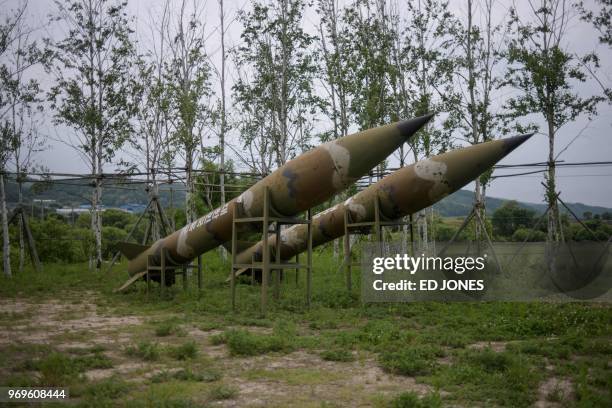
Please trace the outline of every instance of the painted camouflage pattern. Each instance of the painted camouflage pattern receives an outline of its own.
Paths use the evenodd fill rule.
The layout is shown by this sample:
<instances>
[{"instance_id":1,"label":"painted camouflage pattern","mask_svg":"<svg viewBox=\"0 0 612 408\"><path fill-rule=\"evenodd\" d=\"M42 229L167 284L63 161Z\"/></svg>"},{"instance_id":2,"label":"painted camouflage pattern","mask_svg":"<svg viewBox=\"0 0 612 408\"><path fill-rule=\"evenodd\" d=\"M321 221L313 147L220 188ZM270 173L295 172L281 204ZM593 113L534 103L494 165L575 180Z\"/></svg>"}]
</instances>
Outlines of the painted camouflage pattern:
<instances>
[{"instance_id":1,"label":"painted camouflage pattern","mask_svg":"<svg viewBox=\"0 0 612 408\"><path fill-rule=\"evenodd\" d=\"M418 162L398 170L346 200L320 213L313 217L313 247L329 242L344 235L344 212L348 211L351 222L370 222L374 220L374 199L378 196L381 214L388 219L396 219L416 212L433 204L461 188L486 171L529 138L531 134L487 142L463 148L456 149ZM281 232L281 259L286 260L307 249L307 225L296 225ZM261 241L237 255L237 263L249 263L254 255L256 259L261 260L262 246ZM268 239L272 254L275 250L276 238L273 233Z\"/></svg>"},{"instance_id":2,"label":"painted camouflage pattern","mask_svg":"<svg viewBox=\"0 0 612 408\"><path fill-rule=\"evenodd\" d=\"M136 255L132 255L127 270L132 275L146 270L148 256L153 254L156 265L160 263L161 248L168 249L169 264L180 264L190 261L195 257L231 240L234 207L240 203L247 217L257 217L263 214L264 188L269 187L272 206L282 216L292 216L324 202L343 190L365 175L417 132L433 115L432 114L363 131L323 144L305 153L290 161L223 206L218 208L170 235L157 241L148 249Z\"/></svg>"}]
</instances>

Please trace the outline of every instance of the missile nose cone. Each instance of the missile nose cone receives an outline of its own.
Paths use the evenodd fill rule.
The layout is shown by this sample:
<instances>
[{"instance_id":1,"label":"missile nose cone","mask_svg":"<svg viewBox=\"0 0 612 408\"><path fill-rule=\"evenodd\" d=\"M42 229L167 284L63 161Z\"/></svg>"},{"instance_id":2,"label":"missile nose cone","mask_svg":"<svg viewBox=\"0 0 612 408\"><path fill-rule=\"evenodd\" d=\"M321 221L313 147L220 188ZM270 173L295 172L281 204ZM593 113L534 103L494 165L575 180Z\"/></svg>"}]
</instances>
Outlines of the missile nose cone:
<instances>
[{"instance_id":1,"label":"missile nose cone","mask_svg":"<svg viewBox=\"0 0 612 408\"><path fill-rule=\"evenodd\" d=\"M505 148L508 153L512 151L534 135L536 133L527 133L529 134L524 134L511 137L504 139L503 138Z\"/></svg>"},{"instance_id":2,"label":"missile nose cone","mask_svg":"<svg viewBox=\"0 0 612 408\"><path fill-rule=\"evenodd\" d=\"M407 139L413 135L429 121L434 115L434 113L428 113L428 114L408 120L404 120L397 123L397 127L400 131L401 135Z\"/></svg>"}]
</instances>

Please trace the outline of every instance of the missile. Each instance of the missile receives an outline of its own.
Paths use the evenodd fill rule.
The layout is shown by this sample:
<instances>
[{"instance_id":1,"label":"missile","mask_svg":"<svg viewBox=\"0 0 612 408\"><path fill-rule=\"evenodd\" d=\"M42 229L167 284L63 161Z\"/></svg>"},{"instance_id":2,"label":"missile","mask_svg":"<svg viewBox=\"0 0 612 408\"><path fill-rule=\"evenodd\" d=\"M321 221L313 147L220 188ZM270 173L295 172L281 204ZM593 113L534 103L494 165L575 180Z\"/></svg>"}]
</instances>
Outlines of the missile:
<instances>
[{"instance_id":1,"label":"missile","mask_svg":"<svg viewBox=\"0 0 612 408\"><path fill-rule=\"evenodd\" d=\"M313 228L313 247L329 242L344 235L345 229L344 211L348 211L351 222L372 222L375 216L374 199L379 198L379 209L386 218L395 219L411 214L430 206L463 187L487 170L531 137L532 133L491 141L453 150L418 162L398 170L346 200L314 216L312 220ZM280 247L281 259L286 260L306 250L308 241L307 226L299 223L281 232L281 243ZM253 258L261 260L263 243L260 241L237 255L236 263L250 263ZM276 234L271 234L268 239L272 254L276 245ZM245 272L248 268L236 272L238 274Z\"/></svg>"},{"instance_id":2,"label":"missile","mask_svg":"<svg viewBox=\"0 0 612 408\"><path fill-rule=\"evenodd\" d=\"M120 243L120 252L129 259L128 270L130 276L146 272L148 257L153 254L152 260L155 267L161 263L161 250L166 249L168 254L166 262L171 265L179 265L188 262L197 256L231 240L234 208L239 204L247 217L258 217L263 215L264 195L265 187L269 188L272 207L283 216L292 216L324 202L349 186L365 175L411 137L430 120L433 114L423 116L358 132L321 145L288 162L255 184L236 198L170 235L157 241L151 247L128 243Z\"/></svg>"}]
</instances>

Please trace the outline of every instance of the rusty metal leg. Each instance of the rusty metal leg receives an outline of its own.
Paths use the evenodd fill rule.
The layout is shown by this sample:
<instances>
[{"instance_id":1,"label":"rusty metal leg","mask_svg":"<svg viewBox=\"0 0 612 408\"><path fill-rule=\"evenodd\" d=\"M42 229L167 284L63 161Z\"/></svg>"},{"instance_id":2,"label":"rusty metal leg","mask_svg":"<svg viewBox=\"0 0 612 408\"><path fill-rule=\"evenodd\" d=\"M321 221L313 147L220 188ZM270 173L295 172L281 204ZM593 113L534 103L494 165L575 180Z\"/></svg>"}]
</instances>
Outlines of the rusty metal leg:
<instances>
[{"instance_id":1,"label":"rusty metal leg","mask_svg":"<svg viewBox=\"0 0 612 408\"><path fill-rule=\"evenodd\" d=\"M254 286L255 284L255 268L251 268L251 285ZM255 254L253 254L251 260L251 265L254 265L256 261L255 260Z\"/></svg>"},{"instance_id":2,"label":"rusty metal leg","mask_svg":"<svg viewBox=\"0 0 612 408\"><path fill-rule=\"evenodd\" d=\"M261 288L261 313L264 317L267 312L267 301L270 267L270 252L268 236L269 222L269 210L270 200L268 187L266 187L264 191L264 201L262 229L263 239L262 281Z\"/></svg>"},{"instance_id":3,"label":"rusty metal leg","mask_svg":"<svg viewBox=\"0 0 612 408\"><path fill-rule=\"evenodd\" d=\"M202 256L200 253L197 258L197 279L198 291L201 291L202 287Z\"/></svg>"},{"instance_id":4,"label":"rusty metal leg","mask_svg":"<svg viewBox=\"0 0 612 408\"><path fill-rule=\"evenodd\" d=\"M297 288L299 285L299 266L295 268L295 284ZM298 266L299 264L299 252L295 257L295 262Z\"/></svg>"},{"instance_id":5,"label":"rusty metal leg","mask_svg":"<svg viewBox=\"0 0 612 408\"><path fill-rule=\"evenodd\" d=\"M349 227L348 226L349 221L348 210L344 210L344 219L345 233L343 238L344 248L344 259L346 283L347 291L350 293L352 290L352 265L351 255Z\"/></svg>"},{"instance_id":6,"label":"rusty metal leg","mask_svg":"<svg viewBox=\"0 0 612 408\"><path fill-rule=\"evenodd\" d=\"M374 224L375 229L374 234L375 234L375 238L378 242L378 246L379 256L382 256L383 252L382 232L382 228L380 222L380 211L379 200L377 196L374 201L375 206L374 204L375 210L374 212L375 216L375 226Z\"/></svg>"},{"instance_id":7,"label":"rusty metal leg","mask_svg":"<svg viewBox=\"0 0 612 408\"><path fill-rule=\"evenodd\" d=\"M411 250L411 256L414 257L416 256L415 253L416 252L415 247L414 237L413 218L413 214L409 214L410 230Z\"/></svg>"},{"instance_id":8,"label":"rusty metal leg","mask_svg":"<svg viewBox=\"0 0 612 408\"><path fill-rule=\"evenodd\" d=\"M165 297L166 291L166 251L168 251L164 248L162 248L161 253L161 265L160 274L161 272L160 286L162 297Z\"/></svg>"},{"instance_id":9,"label":"rusty metal leg","mask_svg":"<svg viewBox=\"0 0 612 408\"><path fill-rule=\"evenodd\" d=\"M152 259L153 255L149 255L147 259L146 281L146 289L147 297L149 296L150 288L150 265L152 265L153 264Z\"/></svg>"},{"instance_id":10,"label":"rusty metal leg","mask_svg":"<svg viewBox=\"0 0 612 408\"><path fill-rule=\"evenodd\" d=\"M232 252L231 279L230 283L231 289L231 300L232 310L235 310L236 306L236 270L235 266L237 254L237 221L236 217L237 215L236 206L234 206L233 211L232 236L232 240L231 244Z\"/></svg>"},{"instance_id":11,"label":"rusty metal leg","mask_svg":"<svg viewBox=\"0 0 612 408\"><path fill-rule=\"evenodd\" d=\"M307 307L310 307L311 303L312 277L312 248L313 244L312 223L312 213L310 208L307 212L308 224L307 232L308 234L307 263L306 291Z\"/></svg>"},{"instance_id":12,"label":"rusty metal leg","mask_svg":"<svg viewBox=\"0 0 612 408\"><path fill-rule=\"evenodd\" d=\"M278 266L281 260L280 255L280 246L281 242L280 237L280 233L281 225L277 222L275 226L275 262ZM277 267L274 273L274 297L277 301L280 297L280 289L281 273L281 269Z\"/></svg>"}]
</instances>

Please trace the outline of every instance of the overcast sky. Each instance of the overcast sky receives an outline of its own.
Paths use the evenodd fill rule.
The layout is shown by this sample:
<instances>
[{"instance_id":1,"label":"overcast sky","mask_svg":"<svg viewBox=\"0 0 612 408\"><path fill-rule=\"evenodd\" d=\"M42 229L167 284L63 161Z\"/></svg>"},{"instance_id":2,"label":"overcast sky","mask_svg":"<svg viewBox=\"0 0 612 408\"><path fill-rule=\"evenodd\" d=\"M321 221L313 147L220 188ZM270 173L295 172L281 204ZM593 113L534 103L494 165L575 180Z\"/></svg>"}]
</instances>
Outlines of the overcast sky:
<instances>
[{"instance_id":1,"label":"overcast sky","mask_svg":"<svg viewBox=\"0 0 612 408\"><path fill-rule=\"evenodd\" d=\"M591 122L583 118L574 123L567 125L559 131L556 146L557 152L565 147L579 131L583 134L558 158L567 162L607 161L612 159L612 106L603 103L599 109L599 116ZM584 167L558 168L558 188L566 202L581 202L593 205L612 206L612 166L599 167ZM612 83L612 51L606 46L600 45L597 40L597 32L587 24L575 19L569 27L565 43L570 51L583 54L594 50L600 55L602 68L598 74L600 80L608 86ZM491 196L534 202L543 202L542 174L495 179L487 192ZM89 171L72 148L50 139L48 149L38 155L37 161L55 172L81 173ZM136 18L136 30L139 42L144 45L149 40L150 22L162 5L164 0L129 0L129 10ZM542 162L547 160L547 138L542 134L538 134L505 159L501 164ZM213 63L217 65L220 60L217 0L209 0L205 5L206 30L209 34L206 45L207 51ZM232 22L227 31L226 40L229 47L240 40L240 25L234 20L237 9L248 7L249 2L244 0L231 1L225 0L226 22ZM54 2L47 0L30 0L28 18L33 25L40 26L47 20L46 16L55 10ZM54 128L50 123L53 112L46 112L46 124L40 130L55 138L70 130ZM499 0L495 8L496 18L501 22L507 15L511 1ZM310 9L305 16L305 25L309 31L318 23L315 11ZM584 95L602 92L592 81L580 87L579 92ZM465 1L453 0L449 9L459 16L464 15ZM61 27L49 26L45 30L47 34L54 35L61 31ZM3 6L4 10L12 8L19 4L20 0L9 0ZM533 115L530 120L542 125L540 115ZM529 13L523 2L519 1L519 11ZM50 82L42 73L35 73L42 79L43 85ZM521 170L498 170L496 174L513 173ZM508 94L499 96L497 103L501 104ZM108 165L105 171L114 171L114 165ZM232 143L237 144L236 135L232 135ZM231 81L232 74L230 66L229 76ZM318 126L326 127L324 122ZM231 102L227 105L231 110Z\"/></svg>"}]
</instances>

